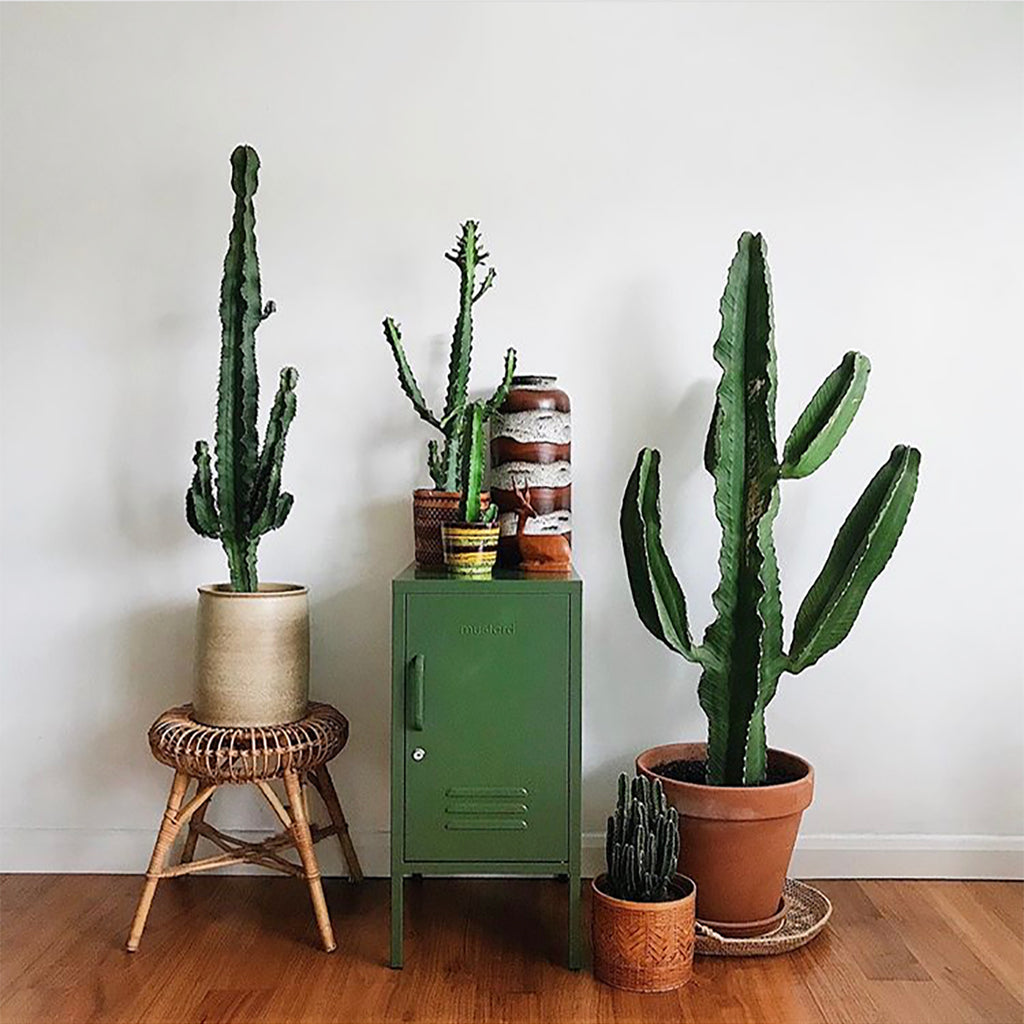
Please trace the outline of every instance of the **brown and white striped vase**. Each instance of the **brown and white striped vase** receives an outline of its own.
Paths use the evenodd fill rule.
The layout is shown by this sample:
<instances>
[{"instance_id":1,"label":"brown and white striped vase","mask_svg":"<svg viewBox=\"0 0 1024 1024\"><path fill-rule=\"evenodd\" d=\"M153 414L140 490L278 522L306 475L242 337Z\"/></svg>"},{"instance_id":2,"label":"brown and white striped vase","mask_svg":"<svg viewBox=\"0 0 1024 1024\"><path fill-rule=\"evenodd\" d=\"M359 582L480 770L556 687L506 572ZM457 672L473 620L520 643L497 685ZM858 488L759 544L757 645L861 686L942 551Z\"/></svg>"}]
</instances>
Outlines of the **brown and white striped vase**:
<instances>
[{"instance_id":1,"label":"brown and white striped vase","mask_svg":"<svg viewBox=\"0 0 1024 1024\"><path fill-rule=\"evenodd\" d=\"M571 544L571 421L569 396L557 387L554 376L515 376L506 400L490 419L491 447L491 497L500 509L499 563L507 567L520 564L520 552L516 537L519 530L528 535L561 535ZM535 516L521 519L519 502L514 492L517 487L522 491L528 487Z\"/></svg>"}]
</instances>

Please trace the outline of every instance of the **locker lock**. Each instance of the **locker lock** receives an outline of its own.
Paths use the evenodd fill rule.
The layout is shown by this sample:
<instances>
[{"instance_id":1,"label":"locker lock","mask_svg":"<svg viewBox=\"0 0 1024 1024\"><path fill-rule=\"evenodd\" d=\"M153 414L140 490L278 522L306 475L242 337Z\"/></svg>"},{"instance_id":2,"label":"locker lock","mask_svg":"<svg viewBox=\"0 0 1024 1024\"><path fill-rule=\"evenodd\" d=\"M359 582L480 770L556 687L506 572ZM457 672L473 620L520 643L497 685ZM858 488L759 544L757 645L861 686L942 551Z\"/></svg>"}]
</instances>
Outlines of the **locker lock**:
<instances>
[{"instance_id":1,"label":"locker lock","mask_svg":"<svg viewBox=\"0 0 1024 1024\"><path fill-rule=\"evenodd\" d=\"M425 749L421 747L415 747L411 753L412 760L418 762L423 760L426 755Z\"/></svg>"}]
</instances>

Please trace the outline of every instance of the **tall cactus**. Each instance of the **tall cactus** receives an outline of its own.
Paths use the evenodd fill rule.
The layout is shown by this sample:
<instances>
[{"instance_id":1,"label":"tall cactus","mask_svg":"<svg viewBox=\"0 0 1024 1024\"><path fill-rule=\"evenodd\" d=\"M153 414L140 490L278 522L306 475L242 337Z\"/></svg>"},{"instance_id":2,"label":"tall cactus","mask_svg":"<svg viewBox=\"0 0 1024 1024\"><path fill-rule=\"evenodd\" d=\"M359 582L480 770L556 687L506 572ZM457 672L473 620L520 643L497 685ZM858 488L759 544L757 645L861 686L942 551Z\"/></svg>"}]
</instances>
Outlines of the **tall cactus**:
<instances>
[{"instance_id":1,"label":"tall cactus","mask_svg":"<svg viewBox=\"0 0 1024 1024\"><path fill-rule=\"evenodd\" d=\"M608 818L606 834L607 894L620 899L642 902L666 901L670 895L669 887L676 870L680 840L677 810L669 806L660 781L651 782L644 776L635 777L630 784L626 774L621 773L618 780L618 799L615 813Z\"/></svg>"},{"instance_id":2,"label":"tall cactus","mask_svg":"<svg viewBox=\"0 0 1024 1024\"><path fill-rule=\"evenodd\" d=\"M466 411L466 427L463 434L459 463L460 517L463 522L470 523L478 522L488 524L496 519L498 508L496 504L489 505L485 511L481 506L481 494L484 471L485 449L483 434L483 426L485 415L485 402L471 402Z\"/></svg>"},{"instance_id":3,"label":"tall cactus","mask_svg":"<svg viewBox=\"0 0 1024 1024\"><path fill-rule=\"evenodd\" d=\"M661 542L659 451L645 447L640 453L623 497L620 525L631 592L640 618L654 636L703 670L699 686L699 701L708 718L706 781L713 785L758 785L766 779L767 759L764 714L783 672L799 673L840 643L851 629L870 586L888 562L908 518L917 486L920 452L899 444L870 482L841 527L824 566L798 610L789 652L783 650L783 614L772 528L780 502L778 479L808 476L830 456L843 437L863 398L870 363L859 353L849 352L814 394L786 441L780 462L775 439L776 364L770 279L763 236L744 233L740 238L721 303L722 326L713 354L722 371L705 452L705 466L715 479L715 511L723 532L719 560L721 579L712 599L717 615L700 645L691 638L685 600Z\"/></svg>"},{"instance_id":4,"label":"tall cactus","mask_svg":"<svg viewBox=\"0 0 1024 1024\"><path fill-rule=\"evenodd\" d=\"M478 286L476 282L476 273L487 261L489 254L482 250L478 222L469 219L462 225L460 236L454 249L444 256L458 267L460 275L460 291L459 310L455 324L450 355L444 411L440 416L435 415L428 406L409 363L403 347L399 325L389 316L383 322L384 334L391 348L396 363L400 385L420 417L443 434L442 446L432 439L428 446L428 469L436 488L453 492L458 488L459 460L465 429L473 335L473 306L492 286L497 271L490 267ZM485 421L503 403L508 393L515 370L516 352L510 347L506 353L503 381L483 407Z\"/></svg>"},{"instance_id":5,"label":"tall cactus","mask_svg":"<svg viewBox=\"0 0 1024 1024\"><path fill-rule=\"evenodd\" d=\"M258 187L259 158L254 148L239 145L230 157L235 205L221 288L220 310L222 333L215 444L216 494L212 477L209 444L204 440L197 441L194 454L195 474L186 495L186 513L189 524L199 535L220 540L227 554L232 590L250 592L258 590L257 548L261 535L284 524L293 503L293 495L281 491L281 473L288 430L296 411L297 370L291 366L282 369L261 450L257 425L259 384L256 364L255 333L258 325L276 310L273 302L262 303L256 243L253 197Z\"/></svg>"}]
</instances>

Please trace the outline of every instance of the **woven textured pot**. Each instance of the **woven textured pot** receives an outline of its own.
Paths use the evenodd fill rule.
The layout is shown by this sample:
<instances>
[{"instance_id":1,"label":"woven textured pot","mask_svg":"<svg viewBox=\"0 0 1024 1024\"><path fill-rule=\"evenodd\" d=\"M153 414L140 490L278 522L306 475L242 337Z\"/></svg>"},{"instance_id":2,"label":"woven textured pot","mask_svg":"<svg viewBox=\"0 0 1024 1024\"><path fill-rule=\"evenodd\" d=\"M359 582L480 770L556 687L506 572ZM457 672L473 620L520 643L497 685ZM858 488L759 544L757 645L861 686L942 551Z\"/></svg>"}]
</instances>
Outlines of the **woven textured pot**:
<instances>
[{"instance_id":1,"label":"woven textured pot","mask_svg":"<svg viewBox=\"0 0 1024 1024\"><path fill-rule=\"evenodd\" d=\"M499 529L497 524L464 523L446 523L442 525L444 562L450 574L462 576L490 576L497 557Z\"/></svg>"},{"instance_id":2,"label":"woven textured pot","mask_svg":"<svg viewBox=\"0 0 1024 1024\"><path fill-rule=\"evenodd\" d=\"M441 534L441 524L458 522L461 492L424 489L418 489L413 492L413 517L416 564L424 568L439 568L444 565L443 544ZM486 509L490 504L490 493L484 490L481 494L481 508Z\"/></svg>"},{"instance_id":3,"label":"woven textured pot","mask_svg":"<svg viewBox=\"0 0 1024 1024\"><path fill-rule=\"evenodd\" d=\"M690 879L677 875L675 882L680 898L665 902L647 903L622 900L606 895L601 889L607 875L602 875L592 881L592 938L594 973L598 980L618 988L642 992L666 991L678 988L691 979L695 938L695 886Z\"/></svg>"},{"instance_id":4,"label":"woven textured pot","mask_svg":"<svg viewBox=\"0 0 1024 1024\"><path fill-rule=\"evenodd\" d=\"M657 772L659 766L674 761L705 761L706 744L667 744L647 750L636 759L636 771L661 782L668 800L680 815L680 840L679 871L693 879L698 889L697 910L699 920L713 922L718 934L752 936L770 931L779 925L784 882L804 809L810 804L813 793L813 769L805 760L777 749L768 751L769 775L782 770L794 781L753 787L712 786L680 781Z\"/></svg>"},{"instance_id":5,"label":"woven textured pot","mask_svg":"<svg viewBox=\"0 0 1024 1024\"><path fill-rule=\"evenodd\" d=\"M522 536L547 536L561 539L558 543L546 546L567 564L571 540L571 409L569 396L556 386L555 376L515 376L506 399L490 420L491 489L500 510L499 523L501 530L499 554L501 565L513 567L526 560L548 564L550 557L531 558L532 552L523 552ZM530 490L531 502L538 515L525 521L521 535L517 537L520 521L514 487Z\"/></svg>"},{"instance_id":6,"label":"woven textured pot","mask_svg":"<svg viewBox=\"0 0 1024 1024\"><path fill-rule=\"evenodd\" d=\"M305 715L308 702L309 660L308 588L292 584L262 583L256 593L233 592L226 583L199 587L196 633L193 714L197 721L212 726L272 726L297 721Z\"/></svg>"}]
</instances>

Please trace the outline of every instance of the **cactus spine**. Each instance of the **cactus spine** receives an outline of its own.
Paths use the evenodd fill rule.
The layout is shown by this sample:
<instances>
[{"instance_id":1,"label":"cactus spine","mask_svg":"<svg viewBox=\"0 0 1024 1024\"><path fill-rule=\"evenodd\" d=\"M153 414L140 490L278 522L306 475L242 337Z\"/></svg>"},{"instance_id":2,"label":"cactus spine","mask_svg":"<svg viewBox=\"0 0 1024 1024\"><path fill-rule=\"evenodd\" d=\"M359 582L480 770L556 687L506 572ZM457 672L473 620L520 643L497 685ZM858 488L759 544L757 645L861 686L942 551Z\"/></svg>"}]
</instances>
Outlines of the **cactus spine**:
<instances>
[{"instance_id":1,"label":"cactus spine","mask_svg":"<svg viewBox=\"0 0 1024 1024\"><path fill-rule=\"evenodd\" d=\"M255 335L258 325L276 310L273 301L262 305L253 198L258 186L259 158L254 148L239 145L232 154L232 187L236 199L221 288L220 309L222 333L215 442L216 495L212 475L209 447L205 439L195 442L195 474L186 495L186 513L189 524L199 535L220 540L227 556L233 591L257 591L257 548L261 535L284 524L293 503L293 495L280 490L286 436L296 410L297 369L288 366L282 369L261 450L257 427L259 383L256 364Z\"/></svg>"},{"instance_id":2,"label":"cactus spine","mask_svg":"<svg viewBox=\"0 0 1024 1024\"><path fill-rule=\"evenodd\" d=\"M668 805L660 780L652 783L644 776L635 777L630 784L626 774L622 773L618 780L618 799L615 813L607 819L606 858L608 874L608 894L619 899L642 902L657 902L671 898L669 886L676 870L680 844L677 811Z\"/></svg>"},{"instance_id":3,"label":"cactus spine","mask_svg":"<svg viewBox=\"0 0 1024 1024\"><path fill-rule=\"evenodd\" d=\"M473 336L473 306L492 286L497 271L490 267L478 286L476 282L477 271L487 262L489 254L482 250L478 222L469 219L462 225L460 236L454 249L444 257L456 265L460 274L459 310L455 324L450 355L444 411L440 416L435 415L428 406L405 354L399 326L390 316L383 321L384 334L391 348L396 363L400 385L420 417L444 435L442 445L433 440L428 445L428 469L437 490L455 491L458 485L460 456L465 430ZM508 394L516 363L516 350L509 348L506 354L503 380L492 396L482 405L484 421L502 404Z\"/></svg>"},{"instance_id":4,"label":"cactus spine","mask_svg":"<svg viewBox=\"0 0 1024 1024\"><path fill-rule=\"evenodd\" d=\"M483 511L481 507L481 497L485 452L483 433L483 424L485 416L485 402L472 402L466 410L466 428L463 433L459 465L460 469L459 484L461 493L460 516L463 522L471 523L478 522L488 524L495 520L498 510L497 504L493 504Z\"/></svg>"},{"instance_id":5,"label":"cactus spine","mask_svg":"<svg viewBox=\"0 0 1024 1024\"><path fill-rule=\"evenodd\" d=\"M702 668L698 699L708 718L707 783L715 785L756 785L765 781L767 762L764 713L783 672L799 673L840 643L851 629L870 586L888 562L908 518L917 485L920 452L899 444L870 482L841 527L824 566L798 610L789 652L783 650L783 616L772 524L779 508L779 478L802 478L817 469L837 447L861 403L869 370L866 357L850 352L817 390L795 425L778 460L775 436L776 363L770 281L764 238L745 232L740 238L721 303L722 326L713 354L722 371L705 452L705 466L715 479L715 511L723 532L719 560L721 579L712 599L717 615L700 645L691 639L685 600L661 541L659 451L647 448L640 451L622 501L620 525L631 592L641 620L657 639Z\"/></svg>"}]
</instances>

